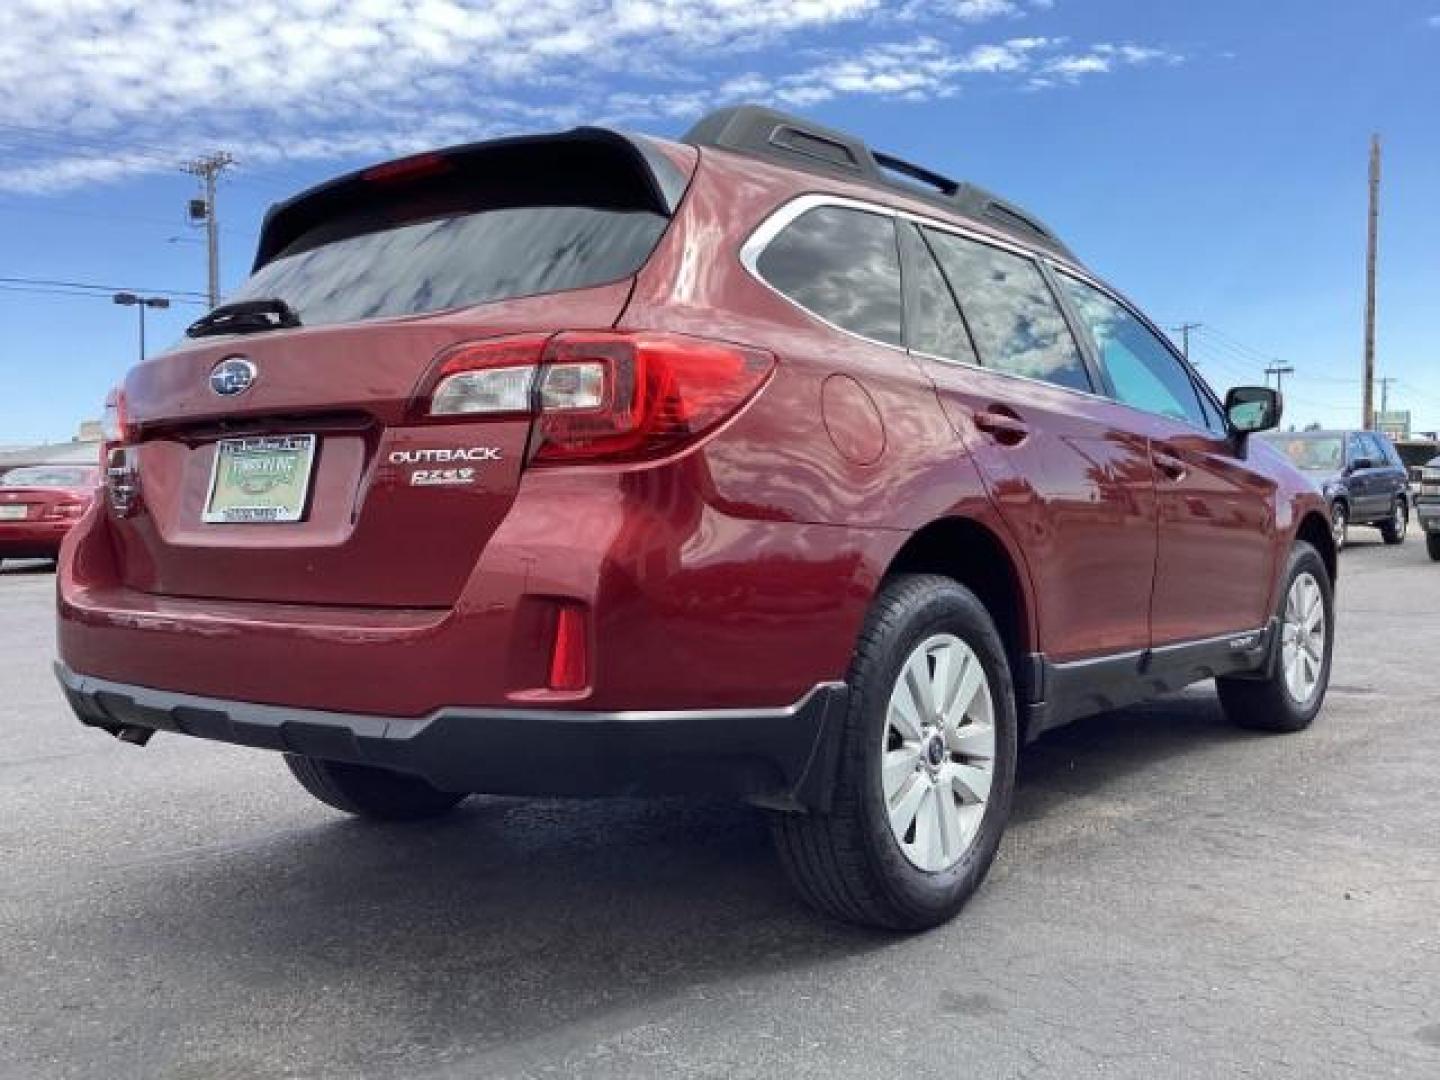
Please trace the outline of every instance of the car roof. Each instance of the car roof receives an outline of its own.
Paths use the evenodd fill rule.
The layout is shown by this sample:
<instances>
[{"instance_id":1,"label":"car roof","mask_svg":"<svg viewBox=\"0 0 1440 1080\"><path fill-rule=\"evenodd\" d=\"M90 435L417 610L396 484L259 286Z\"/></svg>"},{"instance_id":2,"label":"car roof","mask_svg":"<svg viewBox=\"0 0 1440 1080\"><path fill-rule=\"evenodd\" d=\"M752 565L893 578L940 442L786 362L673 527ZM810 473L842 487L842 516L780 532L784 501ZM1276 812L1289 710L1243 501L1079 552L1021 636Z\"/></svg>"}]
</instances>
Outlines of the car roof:
<instances>
[{"instance_id":1,"label":"car roof","mask_svg":"<svg viewBox=\"0 0 1440 1080\"><path fill-rule=\"evenodd\" d=\"M925 205L928 213L938 209L968 225L978 224L1028 248L1043 251L1079 265L1073 253L1041 219L1012 202L968 182L954 180L931 169L872 148L856 136L802 118L757 105L740 105L712 112L701 119L680 139L684 144L739 153L804 173L833 177L884 196L887 202L898 195L908 202Z\"/></svg>"}]
</instances>

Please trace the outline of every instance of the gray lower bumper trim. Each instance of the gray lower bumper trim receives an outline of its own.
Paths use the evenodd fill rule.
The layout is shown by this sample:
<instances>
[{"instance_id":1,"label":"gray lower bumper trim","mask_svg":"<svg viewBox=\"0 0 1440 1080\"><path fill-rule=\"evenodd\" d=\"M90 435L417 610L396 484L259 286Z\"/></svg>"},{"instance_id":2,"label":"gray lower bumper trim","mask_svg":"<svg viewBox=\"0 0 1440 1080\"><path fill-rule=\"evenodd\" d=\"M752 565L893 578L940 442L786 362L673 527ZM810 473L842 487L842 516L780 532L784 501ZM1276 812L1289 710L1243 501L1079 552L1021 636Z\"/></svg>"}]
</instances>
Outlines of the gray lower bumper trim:
<instances>
[{"instance_id":1,"label":"gray lower bumper trim","mask_svg":"<svg viewBox=\"0 0 1440 1080\"><path fill-rule=\"evenodd\" d=\"M58 662L55 673L81 723L118 734L127 730L164 731L324 759L377 766L415 774L446 790L528 795L673 794L692 793L732 794L773 805L826 808L834 765L833 738L843 718L847 687L841 682L820 683L795 704L781 708L606 712L545 709L445 708L418 719L339 713L221 700L129 685L83 675Z\"/></svg>"}]
</instances>

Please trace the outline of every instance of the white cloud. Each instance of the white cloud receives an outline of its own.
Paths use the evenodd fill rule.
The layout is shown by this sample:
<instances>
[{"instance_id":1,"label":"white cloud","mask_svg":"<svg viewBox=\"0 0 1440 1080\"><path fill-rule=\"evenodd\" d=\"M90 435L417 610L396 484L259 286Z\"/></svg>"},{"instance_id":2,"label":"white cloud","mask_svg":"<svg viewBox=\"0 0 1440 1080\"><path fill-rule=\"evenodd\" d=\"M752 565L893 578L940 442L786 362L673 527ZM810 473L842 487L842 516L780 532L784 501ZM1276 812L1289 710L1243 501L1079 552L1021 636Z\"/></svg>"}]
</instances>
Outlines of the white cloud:
<instances>
[{"instance_id":1,"label":"white cloud","mask_svg":"<svg viewBox=\"0 0 1440 1080\"><path fill-rule=\"evenodd\" d=\"M1041 65L1029 84L1032 88L1041 89L1061 83L1075 83L1088 76L1110 73L1121 67L1140 67L1155 64L1177 65L1185 61L1179 54L1162 49L1130 43L1119 44L1099 43L1084 52L1053 57Z\"/></svg>"},{"instance_id":2,"label":"white cloud","mask_svg":"<svg viewBox=\"0 0 1440 1080\"><path fill-rule=\"evenodd\" d=\"M1145 64L1169 55L1145 45L1101 46L1061 57L1062 40L1035 35L987 42L970 40L980 26L1045 10L1050 0L913 0L901 9L883 0L394 0L3 0L0 9L0 191L46 192L173 168L177 157L224 144L253 168L288 160L374 157L513 131L604 120L652 121L671 129L718 103L759 99L802 110L843 96L918 101L953 96L968 78L1071 79L1113 66ZM906 40L873 40L903 30Z\"/></svg>"}]
</instances>

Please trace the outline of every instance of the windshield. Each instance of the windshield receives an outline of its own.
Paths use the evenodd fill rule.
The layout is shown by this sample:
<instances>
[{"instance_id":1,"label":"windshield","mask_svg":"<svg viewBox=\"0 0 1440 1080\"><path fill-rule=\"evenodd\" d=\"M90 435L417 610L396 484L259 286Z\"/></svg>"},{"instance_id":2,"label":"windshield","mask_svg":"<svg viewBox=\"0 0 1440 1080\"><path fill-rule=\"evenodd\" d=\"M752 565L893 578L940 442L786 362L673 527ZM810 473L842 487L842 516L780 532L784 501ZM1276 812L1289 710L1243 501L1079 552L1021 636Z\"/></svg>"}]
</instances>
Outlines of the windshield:
<instances>
[{"instance_id":1,"label":"windshield","mask_svg":"<svg viewBox=\"0 0 1440 1080\"><path fill-rule=\"evenodd\" d=\"M1343 464L1343 437L1338 435L1310 435L1293 434L1270 439L1299 469L1321 471L1339 471Z\"/></svg>"},{"instance_id":2,"label":"windshield","mask_svg":"<svg viewBox=\"0 0 1440 1080\"><path fill-rule=\"evenodd\" d=\"M0 477L0 487L67 488L73 489L94 486L98 481L96 470L80 467L42 466L15 468Z\"/></svg>"}]
</instances>

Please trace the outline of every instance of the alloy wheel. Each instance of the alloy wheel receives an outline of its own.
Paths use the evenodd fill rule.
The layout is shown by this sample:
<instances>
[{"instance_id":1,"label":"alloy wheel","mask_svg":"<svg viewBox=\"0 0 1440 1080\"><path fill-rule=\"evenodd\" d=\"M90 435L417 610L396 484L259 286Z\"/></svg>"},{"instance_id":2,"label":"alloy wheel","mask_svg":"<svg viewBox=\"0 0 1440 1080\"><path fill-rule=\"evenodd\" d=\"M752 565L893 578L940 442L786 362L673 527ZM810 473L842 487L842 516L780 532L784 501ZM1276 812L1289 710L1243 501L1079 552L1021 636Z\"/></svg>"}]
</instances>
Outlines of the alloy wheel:
<instances>
[{"instance_id":1,"label":"alloy wheel","mask_svg":"<svg viewBox=\"0 0 1440 1080\"><path fill-rule=\"evenodd\" d=\"M1323 671L1326 645L1326 615L1322 592L1318 583L1309 572L1301 572L1293 581L1287 596L1282 623L1282 661L1285 685L1290 697L1300 706L1308 705L1318 689Z\"/></svg>"},{"instance_id":2,"label":"alloy wheel","mask_svg":"<svg viewBox=\"0 0 1440 1080\"><path fill-rule=\"evenodd\" d=\"M979 833L992 783L996 752L994 701L987 674L978 655L966 642L951 634L937 634L920 643L905 660L889 699L881 751L881 781L891 832L909 863L926 872L945 871L960 861Z\"/></svg>"},{"instance_id":3,"label":"alloy wheel","mask_svg":"<svg viewBox=\"0 0 1440 1080\"><path fill-rule=\"evenodd\" d=\"M1348 517L1347 512L1343 504L1337 503L1332 507L1332 534L1337 550L1344 547L1347 539L1348 525Z\"/></svg>"}]
</instances>

